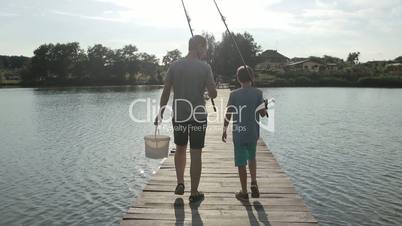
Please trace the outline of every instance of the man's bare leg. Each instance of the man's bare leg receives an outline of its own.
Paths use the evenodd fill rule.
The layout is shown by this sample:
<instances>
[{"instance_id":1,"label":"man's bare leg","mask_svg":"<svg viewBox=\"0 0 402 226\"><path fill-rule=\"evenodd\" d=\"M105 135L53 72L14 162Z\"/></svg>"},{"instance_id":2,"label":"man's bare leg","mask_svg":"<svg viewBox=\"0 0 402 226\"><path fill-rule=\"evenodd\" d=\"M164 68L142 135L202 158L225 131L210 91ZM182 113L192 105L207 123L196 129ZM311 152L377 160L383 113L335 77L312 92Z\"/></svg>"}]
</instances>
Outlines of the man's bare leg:
<instances>
[{"instance_id":1,"label":"man's bare leg","mask_svg":"<svg viewBox=\"0 0 402 226\"><path fill-rule=\"evenodd\" d=\"M176 175L177 179L177 183L183 183L184 185L184 174L186 163L186 149L187 145L176 145L176 150L174 158L175 163Z\"/></svg>"},{"instance_id":2,"label":"man's bare leg","mask_svg":"<svg viewBox=\"0 0 402 226\"><path fill-rule=\"evenodd\" d=\"M202 149L191 149L190 153L191 159L190 171L191 183L191 195L196 195L198 191L198 188L200 180L202 168L202 161L201 157Z\"/></svg>"}]
</instances>

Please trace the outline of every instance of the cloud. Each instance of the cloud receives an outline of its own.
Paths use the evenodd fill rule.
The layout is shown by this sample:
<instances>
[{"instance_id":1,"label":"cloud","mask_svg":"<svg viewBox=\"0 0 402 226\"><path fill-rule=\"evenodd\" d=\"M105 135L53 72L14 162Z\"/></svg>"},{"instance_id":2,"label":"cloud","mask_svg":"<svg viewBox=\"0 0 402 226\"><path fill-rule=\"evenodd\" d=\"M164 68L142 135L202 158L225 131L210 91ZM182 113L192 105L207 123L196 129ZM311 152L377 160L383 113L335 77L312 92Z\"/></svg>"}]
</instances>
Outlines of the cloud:
<instances>
[{"instance_id":1,"label":"cloud","mask_svg":"<svg viewBox=\"0 0 402 226\"><path fill-rule=\"evenodd\" d=\"M117 22L126 22L126 21L120 18L116 17L95 16L82 15L74 13L69 12L65 12L56 10L50 10L50 14L51 13L58 15L66 16L75 17L83 19L96 20L106 21ZM109 13L104 13L106 14L110 13L108 12Z\"/></svg>"},{"instance_id":2,"label":"cloud","mask_svg":"<svg viewBox=\"0 0 402 226\"><path fill-rule=\"evenodd\" d=\"M4 12L0 12L0 17L15 17L20 15L16 13Z\"/></svg>"},{"instance_id":3,"label":"cloud","mask_svg":"<svg viewBox=\"0 0 402 226\"><path fill-rule=\"evenodd\" d=\"M396 0L289 0L217 0L231 30L235 32L249 31L263 49L276 48L290 56L298 56L332 54L343 58L350 51L362 51L362 58L392 58L402 54L402 47L398 38L402 36L402 0ZM94 43L109 43L115 48L120 44L134 43L142 50L160 55L173 48L180 48L181 52L186 52L186 40L189 36L187 24L180 0L82 0L78 1L66 0L43 0L39 1L15 0L4 0L0 14L1 19L8 22L2 24L3 35L2 42L8 51L13 44L17 50L21 46L33 46L40 42L79 41L85 46ZM225 28L212 1L184 0L191 18L191 23L197 35L206 31L213 33L219 41ZM30 39L23 39L19 37L30 37ZM31 48L24 52L32 52ZM22 41L27 44L17 43Z\"/></svg>"}]
</instances>

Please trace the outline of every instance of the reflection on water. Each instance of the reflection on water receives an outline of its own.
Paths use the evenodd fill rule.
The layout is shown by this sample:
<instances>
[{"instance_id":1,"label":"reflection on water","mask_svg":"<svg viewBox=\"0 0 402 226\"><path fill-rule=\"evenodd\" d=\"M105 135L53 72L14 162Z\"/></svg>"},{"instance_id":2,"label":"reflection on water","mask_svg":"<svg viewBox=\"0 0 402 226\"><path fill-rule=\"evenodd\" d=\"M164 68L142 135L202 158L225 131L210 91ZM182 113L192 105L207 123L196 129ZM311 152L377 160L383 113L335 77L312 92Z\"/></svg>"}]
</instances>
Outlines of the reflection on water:
<instances>
[{"instance_id":1,"label":"reflection on water","mask_svg":"<svg viewBox=\"0 0 402 226\"><path fill-rule=\"evenodd\" d=\"M265 133L264 138L280 164L293 180L295 185L318 220L321 225L402 225L402 154L401 150L402 142L402 122L401 118L402 108L402 89L304 88L280 88L276 89L263 89L266 96L276 97L275 134Z\"/></svg>"},{"instance_id":2,"label":"reflection on water","mask_svg":"<svg viewBox=\"0 0 402 226\"><path fill-rule=\"evenodd\" d=\"M0 155L0 169L1 175L0 196L0 225L49 225L53 224L108 225L117 222L158 165L159 161L146 159L143 153L143 134L153 132L152 126L132 123L128 115L128 107L131 101L140 97L159 97L160 89L144 87L99 87L94 88L6 89L0 89L0 116L1 120L0 139L1 146ZM140 107L137 112L146 111Z\"/></svg>"},{"instance_id":3,"label":"reflection on water","mask_svg":"<svg viewBox=\"0 0 402 226\"><path fill-rule=\"evenodd\" d=\"M159 98L161 90L157 87L126 87L37 88L33 89L0 89L0 225L107 225L116 224L159 164L158 160L146 159L143 152L143 134L154 133L152 125L132 122L128 114L128 106L136 98ZM265 97L276 97L275 134L261 133L283 168L290 176L309 207L322 225L400 225L402 221L402 156L401 147L402 121L400 115L402 111L402 89L291 88L264 89ZM146 109L139 107L134 114L144 115ZM256 215L249 218L265 219L270 217Z\"/></svg>"}]
</instances>

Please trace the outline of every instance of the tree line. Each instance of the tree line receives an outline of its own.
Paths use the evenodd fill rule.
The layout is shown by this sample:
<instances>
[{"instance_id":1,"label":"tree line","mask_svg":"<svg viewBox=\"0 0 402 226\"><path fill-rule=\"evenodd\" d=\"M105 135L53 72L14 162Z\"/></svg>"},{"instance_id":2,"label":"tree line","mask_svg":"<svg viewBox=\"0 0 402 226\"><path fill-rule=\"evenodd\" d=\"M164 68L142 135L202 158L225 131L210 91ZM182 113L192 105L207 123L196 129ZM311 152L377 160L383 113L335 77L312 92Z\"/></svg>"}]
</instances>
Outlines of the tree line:
<instances>
[{"instance_id":1,"label":"tree line","mask_svg":"<svg viewBox=\"0 0 402 226\"><path fill-rule=\"evenodd\" d=\"M44 44L40 46L34 51L34 55L31 59L30 62L21 73L23 81L27 83L48 84L126 84L130 82L135 82L142 77L147 77L147 80L157 83L159 73L159 68L158 59L153 55L143 52L139 52L136 46L132 45L127 45L122 48L113 50L101 44L97 44L89 47L85 50L81 48L78 42L61 44Z\"/></svg>"},{"instance_id":2,"label":"tree line","mask_svg":"<svg viewBox=\"0 0 402 226\"><path fill-rule=\"evenodd\" d=\"M109 85L132 84L162 84L169 65L174 61L184 56L177 48L167 52L160 61L155 55L139 51L135 45L127 45L118 49L112 49L101 44L96 44L85 49L81 48L78 42L44 44L35 49L33 57L0 56L0 75L18 75L22 80L22 84L31 85ZM368 66L359 63L360 52L351 52L345 60L330 56L316 57L312 56L308 58L324 64L335 63L342 69L330 74L321 71L322 76L318 77L313 73L304 71L302 72L286 71L282 73L256 73L261 85L276 85L309 84L320 85L326 77L334 78L337 83L341 80L354 81L363 75L370 76L383 73L383 68ZM204 33L208 43L208 56L207 60L218 80L223 81L233 81L236 70L243 63L228 33L223 33L221 39L217 41L213 34ZM245 32L233 34L247 64L253 67L265 59L261 56L262 48L256 42L250 33ZM272 79L277 79L277 82L263 82ZM398 57L395 62L402 61L402 57ZM299 58L293 58L295 61Z\"/></svg>"},{"instance_id":3,"label":"tree line","mask_svg":"<svg viewBox=\"0 0 402 226\"><path fill-rule=\"evenodd\" d=\"M127 45L118 49L112 49L101 44L96 44L85 49L81 48L79 42L73 42L69 43L43 44L33 51L34 55L32 58L12 56L13 57L0 56L0 69L5 73L18 75L21 77L23 84L34 85L100 85L105 84L109 85L128 84L162 84L168 67L170 63L182 57L182 53L177 49L168 51L162 59L161 64L159 59L155 55L144 52L140 52L135 45ZM233 76L237 67L241 62L229 36L224 34L221 41L218 42L212 34L204 33L209 45L208 61L211 65L215 74L225 75L227 77ZM237 33L235 36L247 62L254 66L256 62L256 57L261 48L255 42L252 36L248 33L241 34Z\"/></svg>"}]
</instances>

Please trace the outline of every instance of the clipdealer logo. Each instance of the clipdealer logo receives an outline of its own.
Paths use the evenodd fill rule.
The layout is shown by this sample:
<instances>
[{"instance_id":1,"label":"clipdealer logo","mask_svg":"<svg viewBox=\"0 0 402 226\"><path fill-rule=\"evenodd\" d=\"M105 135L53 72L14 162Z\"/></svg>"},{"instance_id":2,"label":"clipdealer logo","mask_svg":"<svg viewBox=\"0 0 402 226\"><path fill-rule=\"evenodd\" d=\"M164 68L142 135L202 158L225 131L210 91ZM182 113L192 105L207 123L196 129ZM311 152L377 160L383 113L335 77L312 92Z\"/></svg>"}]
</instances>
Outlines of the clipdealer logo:
<instances>
[{"instance_id":1,"label":"clipdealer logo","mask_svg":"<svg viewBox=\"0 0 402 226\"><path fill-rule=\"evenodd\" d=\"M226 110L229 110L232 115L232 123L238 124L232 128L239 132L247 131L247 127L241 125L243 117L242 116L247 109L247 105L239 106L233 106L235 105L226 106L224 99L215 99L217 112L208 112L205 105L198 105L194 106L191 102L185 99L178 99L174 100L172 106L168 104L160 109L158 99L148 98L140 98L133 100L129 106L129 116L132 121L136 123L153 123L156 117L158 117L158 121L162 123L170 123L174 117L177 123L185 122L189 120L193 120L200 123L205 122L205 118L210 123L224 123ZM272 113L273 106L270 106L271 111L269 114L269 124L266 121L258 120L262 117L257 117L259 109L255 109L255 121L260 127L262 129L272 132L274 132L272 127L274 118L273 111ZM185 108L187 113L186 116L181 115L178 118L178 112L173 109L180 109ZM162 118L160 112L164 110L164 115Z\"/></svg>"}]
</instances>

